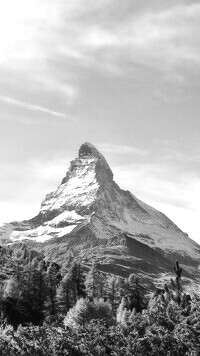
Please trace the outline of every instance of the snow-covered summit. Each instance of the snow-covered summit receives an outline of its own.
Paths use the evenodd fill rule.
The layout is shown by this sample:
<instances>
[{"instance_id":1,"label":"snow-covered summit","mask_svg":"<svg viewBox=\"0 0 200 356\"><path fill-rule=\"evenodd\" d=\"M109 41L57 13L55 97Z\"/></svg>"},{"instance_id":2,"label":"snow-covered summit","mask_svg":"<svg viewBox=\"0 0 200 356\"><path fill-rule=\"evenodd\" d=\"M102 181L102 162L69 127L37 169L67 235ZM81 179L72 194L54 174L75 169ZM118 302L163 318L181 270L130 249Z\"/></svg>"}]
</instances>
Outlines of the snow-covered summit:
<instances>
[{"instance_id":1,"label":"snow-covered summit","mask_svg":"<svg viewBox=\"0 0 200 356\"><path fill-rule=\"evenodd\" d=\"M42 203L40 212L44 217L44 219L48 219L50 214L53 212L55 214L68 210L69 211L73 210L84 215L92 212L96 197L100 187L103 187L111 185L113 181L113 174L108 164L102 154L90 143L85 143L80 148L78 158L72 161L68 170L60 185L57 189L46 196Z\"/></svg>"},{"instance_id":2,"label":"snow-covered summit","mask_svg":"<svg viewBox=\"0 0 200 356\"><path fill-rule=\"evenodd\" d=\"M155 263L168 266L169 260L173 261L177 259L186 265L198 266L200 258L200 246L192 240L184 233L169 219L163 214L141 201L128 191L123 190L113 181L113 174L103 155L90 143L84 143L79 150L78 157L71 161L69 169L58 188L46 196L41 205L39 213L36 217L30 220L9 225L6 238L10 237L10 241L32 240L38 242L45 242L45 247L49 243L47 250L57 256L60 244L64 245L66 250L61 252L67 255L69 248L77 249L80 255L86 256L95 244L101 256L106 256L106 249L112 250L112 255L124 255L147 261L151 264ZM0 229L2 238L5 234L5 230ZM125 263L122 258L121 264Z\"/></svg>"}]
</instances>

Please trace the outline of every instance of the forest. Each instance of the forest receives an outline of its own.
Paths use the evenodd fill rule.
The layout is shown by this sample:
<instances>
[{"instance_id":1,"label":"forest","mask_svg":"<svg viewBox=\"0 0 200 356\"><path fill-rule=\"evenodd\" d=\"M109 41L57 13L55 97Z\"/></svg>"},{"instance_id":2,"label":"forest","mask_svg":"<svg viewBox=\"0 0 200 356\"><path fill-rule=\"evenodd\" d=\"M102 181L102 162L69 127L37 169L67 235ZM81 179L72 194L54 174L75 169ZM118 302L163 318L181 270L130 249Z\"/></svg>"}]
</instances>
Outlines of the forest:
<instances>
[{"instance_id":1,"label":"forest","mask_svg":"<svg viewBox=\"0 0 200 356\"><path fill-rule=\"evenodd\" d=\"M102 356L106 355L119 356L152 356L160 355L179 356L183 355L192 356L200 356L200 297L196 293L186 294L181 282L182 269L176 260L174 267L174 278L167 284L151 293L145 288L134 274L130 274L127 279L103 273L97 270L95 263L86 266L77 258L70 256L62 266L52 262L46 261L42 253L37 252L24 243L14 247L10 246L0 246L0 253L0 355L5 356L35 356L61 356L65 355L78 356Z\"/></svg>"}]
</instances>

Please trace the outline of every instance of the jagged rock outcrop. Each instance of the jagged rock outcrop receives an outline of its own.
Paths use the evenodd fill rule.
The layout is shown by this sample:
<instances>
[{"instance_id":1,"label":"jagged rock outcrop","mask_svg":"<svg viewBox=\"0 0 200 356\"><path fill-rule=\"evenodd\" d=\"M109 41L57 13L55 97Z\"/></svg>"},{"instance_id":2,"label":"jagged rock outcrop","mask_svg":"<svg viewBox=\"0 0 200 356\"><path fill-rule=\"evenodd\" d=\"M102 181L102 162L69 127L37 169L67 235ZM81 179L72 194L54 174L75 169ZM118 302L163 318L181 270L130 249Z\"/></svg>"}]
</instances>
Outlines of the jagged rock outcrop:
<instances>
[{"instance_id":1,"label":"jagged rock outcrop","mask_svg":"<svg viewBox=\"0 0 200 356\"><path fill-rule=\"evenodd\" d=\"M11 241L20 241L25 239L38 242L47 255L60 263L73 250L74 255L78 255L87 263L95 260L100 269L123 275L133 272L138 273L144 272L148 274L165 273L170 271L176 258L196 274L200 259L200 246L192 240L184 233L169 219L163 214L138 199L128 191L121 190L113 179L113 174L103 155L90 143L85 143L80 148L78 158L72 161L69 169L58 188L46 196L41 205L39 213L36 217L28 221L9 224L9 230L6 236ZM2 239L6 233L6 227L2 233ZM10 230L11 224L14 231Z\"/></svg>"}]
</instances>

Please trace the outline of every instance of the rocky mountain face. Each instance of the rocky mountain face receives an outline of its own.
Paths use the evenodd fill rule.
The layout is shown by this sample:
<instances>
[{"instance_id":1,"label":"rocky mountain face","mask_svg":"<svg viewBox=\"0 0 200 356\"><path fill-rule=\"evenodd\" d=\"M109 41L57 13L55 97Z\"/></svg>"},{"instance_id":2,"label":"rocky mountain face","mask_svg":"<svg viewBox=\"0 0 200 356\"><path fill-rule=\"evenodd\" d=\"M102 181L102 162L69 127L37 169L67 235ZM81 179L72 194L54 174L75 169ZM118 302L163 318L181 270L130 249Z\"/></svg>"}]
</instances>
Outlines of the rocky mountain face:
<instances>
[{"instance_id":1,"label":"rocky mountain face","mask_svg":"<svg viewBox=\"0 0 200 356\"><path fill-rule=\"evenodd\" d=\"M61 263L65 261L69 256L79 256L84 264L89 265L93 260L101 271L125 276L130 273L134 273L149 281L151 280L158 283L163 276L167 277L172 271L176 258L185 268L185 278L198 278L198 269L200 258L200 246L192 240L184 233L169 219L163 214L138 199L128 191L121 190L113 179L113 174L107 162L100 152L92 144L86 143L80 147L78 158L72 161L69 169L58 188L46 196L43 201L38 215L31 220L6 224L0 230L1 240L5 242L32 241L36 243L37 248L44 251L47 257Z\"/></svg>"}]
</instances>

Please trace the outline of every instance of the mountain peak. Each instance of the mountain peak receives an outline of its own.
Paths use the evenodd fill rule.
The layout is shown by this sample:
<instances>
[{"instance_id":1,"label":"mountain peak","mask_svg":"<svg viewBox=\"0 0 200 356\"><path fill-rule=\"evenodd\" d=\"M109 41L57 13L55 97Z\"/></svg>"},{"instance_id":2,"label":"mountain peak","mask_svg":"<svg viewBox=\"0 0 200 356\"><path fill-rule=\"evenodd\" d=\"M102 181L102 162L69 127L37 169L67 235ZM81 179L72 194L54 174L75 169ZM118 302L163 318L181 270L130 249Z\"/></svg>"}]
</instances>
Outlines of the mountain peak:
<instances>
[{"instance_id":1,"label":"mountain peak","mask_svg":"<svg viewBox=\"0 0 200 356\"><path fill-rule=\"evenodd\" d=\"M103 191L113 185L113 174L108 164L102 154L91 144L86 142L80 146L78 157L71 161L69 168L59 187L54 191L48 194L42 202L40 212L45 220L51 215L59 214L66 210L72 211L73 210L79 214L80 212L86 214L92 209L97 199L98 191L103 188Z\"/></svg>"},{"instance_id":2,"label":"mountain peak","mask_svg":"<svg viewBox=\"0 0 200 356\"><path fill-rule=\"evenodd\" d=\"M10 224L4 229L0 229L0 238L8 239L8 235L11 242L15 241L28 240L44 243L43 247L46 255L59 261L64 261L72 248L76 257L85 259L86 263L96 261L102 271L119 275L126 276L130 273L144 272L145 280L149 277L150 283L152 283L152 273L156 276L163 276L171 270L171 264L175 259L189 267L197 275L200 256L200 246L191 240L170 220L166 216L139 200L129 192L123 190L114 182L112 172L103 155L90 143L86 142L80 146L78 157L71 161L69 169L58 188L47 195L43 201L38 215L31 220Z\"/></svg>"},{"instance_id":3,"label":"mountain peak","mask_svg":"<svg viewBox=\"0 0 200 356\"><path fill-rule=\"evenodd\" d=\"M98 158L102 157L102 154L98 151L94 145L88 142L84 142L86 143L82 144L79 150L79 158L90 157L94 157Z\"/></svg>"},{"instance_id":4,"label":"mountain peak","mask_svg":"<svg viewBox=\"0 0 200 356\"><path fill-rule=\"evenodd\" d=\"M83 144L82 144L79 150L79 159L86 159L90 158L92 159L96 159L96 174L99 179L103 182L106 178L110 180L114 179L113 178L113 174L107 162L104 157L97 149L93 144L86 142Z\"/></svg>"}]
</instances>

